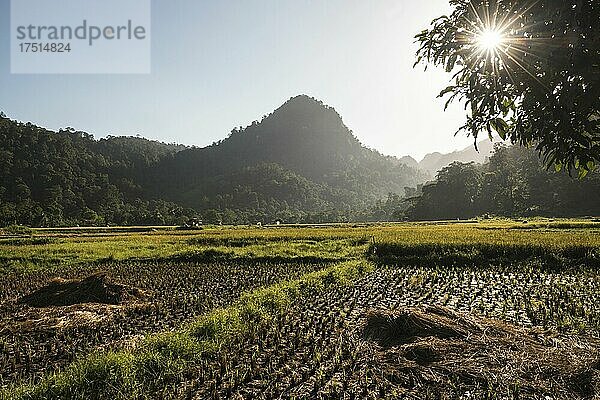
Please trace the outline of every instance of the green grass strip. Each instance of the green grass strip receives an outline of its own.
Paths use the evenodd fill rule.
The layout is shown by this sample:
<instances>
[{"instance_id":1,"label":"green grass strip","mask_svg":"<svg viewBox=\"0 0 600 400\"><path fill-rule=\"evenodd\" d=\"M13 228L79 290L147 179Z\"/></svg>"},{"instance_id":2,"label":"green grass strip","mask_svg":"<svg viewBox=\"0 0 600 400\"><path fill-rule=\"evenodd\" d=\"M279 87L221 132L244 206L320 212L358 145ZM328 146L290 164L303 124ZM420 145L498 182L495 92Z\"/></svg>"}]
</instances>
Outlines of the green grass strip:
<instances>
[{"instance_id":1,"label":"green grass strip","mask_svg":"<svg viewBox=\"0 0 600 400\"><path fill-rule=\"evenodd\" d=\"M0 399L114 399L167 398L175 395L178 384L185 380L186 372L206 358L217 354L221 348L232 340L250 333L256 326L266 323L286 311L295 300L303 296L313 295L335 286L349 284L371 271L374 266L366 261L348 261L305 275L298 279L276 284L244 294L232 306L217 309L198 318L178 331L151 335L136 345L133 349L93 354L75 361L63 370L45 377L37 385L21 385L0 391Z\"/></svg>"}]
</instances>

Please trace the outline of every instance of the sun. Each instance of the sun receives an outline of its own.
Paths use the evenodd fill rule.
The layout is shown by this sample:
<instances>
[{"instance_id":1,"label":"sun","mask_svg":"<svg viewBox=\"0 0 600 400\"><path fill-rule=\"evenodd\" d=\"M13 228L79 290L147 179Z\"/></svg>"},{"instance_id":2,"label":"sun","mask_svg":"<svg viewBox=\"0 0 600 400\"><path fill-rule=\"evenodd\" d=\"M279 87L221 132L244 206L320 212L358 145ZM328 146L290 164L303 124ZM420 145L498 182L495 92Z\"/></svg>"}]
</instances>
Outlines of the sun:
<instances>
[{"instance_id":1,"label":"sun","mask_svg":"<svg viewBox=\"0 0 600 400\"><path fill-rule=\"evenodd\" d=\"M491 52L495 51L505 42L505 38L501 30L493 29L486 29L477 34L477 45L483 50Z\"/></svg>"}]
</instances>

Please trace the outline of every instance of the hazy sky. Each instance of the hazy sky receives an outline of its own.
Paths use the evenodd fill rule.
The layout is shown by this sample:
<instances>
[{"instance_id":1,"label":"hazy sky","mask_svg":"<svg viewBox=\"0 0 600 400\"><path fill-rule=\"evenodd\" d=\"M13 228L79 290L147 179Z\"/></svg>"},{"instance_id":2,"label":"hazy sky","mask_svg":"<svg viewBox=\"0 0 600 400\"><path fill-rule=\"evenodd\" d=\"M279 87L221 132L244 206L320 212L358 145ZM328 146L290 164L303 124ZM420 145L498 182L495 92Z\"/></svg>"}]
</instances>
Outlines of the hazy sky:
<instances>
[{"instance_id":1,"label":"hazy sky","mask_svg":"<svg viewBox=\"0 0 600 400\"><path fill-rule=\"evenodd\" d=\"M401 156L408 154L420 159L425 153L436 151L448 152L472 144L472 139L452 135L464 119L462 107L456 106L444 113L443 101L435 98L449 77L439 69L413 68L415 48L413 36L428 25L430 20L448 11L447 0L156 0L152 2L152 73L145 75L10 75L9 44L9 0L0 0L0 109L10 117L55 129L69 126L92 133L96 136L140 134L149 138L202 146L223 138L236 126L245 126L275 109L290 97L304 93L322 100L336 109L361 141L385 154Z\"/></svg>"}]
</instances>

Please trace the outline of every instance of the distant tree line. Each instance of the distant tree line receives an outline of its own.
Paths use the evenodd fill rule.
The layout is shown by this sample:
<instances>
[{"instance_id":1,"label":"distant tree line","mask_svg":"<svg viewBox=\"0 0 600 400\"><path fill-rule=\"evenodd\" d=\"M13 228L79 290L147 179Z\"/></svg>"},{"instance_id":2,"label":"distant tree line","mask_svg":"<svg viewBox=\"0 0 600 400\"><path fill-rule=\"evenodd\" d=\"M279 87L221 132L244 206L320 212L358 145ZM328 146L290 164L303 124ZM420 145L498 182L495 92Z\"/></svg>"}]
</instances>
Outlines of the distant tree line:
<instances>
[{"instance_id":1,"label":"distant tree line","mask_svg":"<svg viewBox=\"0 0 600 400\"><path fill-rule=\"evenodd\" d=\"M585 178L570 177L567 173L546 169L535 150L513 146L508 147L498 145L487 163L482 165L471 163L454 163L442 169L434 182L424 185L417 195L405 200L408 204L404 214L410 220L431 220L467 218L485 215L516 217L532 216L571 217L600 215L600 175L597 171L591 173Z\"/></svg>"}]
</instances>

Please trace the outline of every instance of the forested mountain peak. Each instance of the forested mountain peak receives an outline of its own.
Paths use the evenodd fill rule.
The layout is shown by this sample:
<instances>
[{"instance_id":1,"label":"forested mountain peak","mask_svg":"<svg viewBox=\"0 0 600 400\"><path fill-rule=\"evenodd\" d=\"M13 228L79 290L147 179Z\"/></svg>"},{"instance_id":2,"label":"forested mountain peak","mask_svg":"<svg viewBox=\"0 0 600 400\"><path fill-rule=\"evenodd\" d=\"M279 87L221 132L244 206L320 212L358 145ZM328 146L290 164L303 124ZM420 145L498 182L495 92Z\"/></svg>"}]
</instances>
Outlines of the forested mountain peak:
<instances>
[{"instance_id":1,"label":"forested mountain peak","mask_svg":"<svg viewBox=\"0 0 600 400\"><path fill-rule=\"evenodd\" d=\"M334 108L306 95L300 95L291 98L271 113L243 128L235 128L227 138L203 149L190 149L178 153L158 167L158 181L175 182L171 193L180 193L191 189L197 194L197 186L205 187L206 182L216 176L233 174L242 169L263 163L276 164L296 175L304 177L315 183L341 190L349 190L362 198L376 199L386 195L390 191L402 192L404 187L424 181L424 177L416 169L408 167L396 158L384 156L362 145L347 126ZM191 200L185 204L196 205L195 201ZM194 196L184 196L187 200Z\"/></svg>"},{"instance_id":2,"label":"forested mountain peak","mask_svg":"<svg viewBox=\"0 0 600 400\"><path fill-rule=\"evenodd\" d=\"M336 112L334 108L323 103L322 101L304 94L300 94L292 97L271 113L268 117L280 117L292 122L295 120L303 122L307 120L314 120L315 117L320 114L324 116L327 115L336 120L335 122L341 122L341 116Z\"/></svg>"},{"instance_id":3,"label":"forested mountain peak","mask_svg":"<svg viewBox=\"0 0 600 400\"><path fill-rule=\"evenodd\" d=\"M333 157L345 157L349 155L357 156L365 150L353 134L344 123L341 117L334 108L326 105L321 101L306 95L299 95L291 98L278 108L260 121L256 121L246 128L234 129L229 137L217 144L228 149L240 147L246 147L252 158L258 157L263 161L275 162L297 159L299 162L308 158L316 162Z\"/></svg>"},{"instance_id":4,"label":"forested mountain peak","mask_svg":"<svg viewBox=\"0 0 600 400\"><path fill-rule=\"evenodd\" d=\"M291 98L269 115L265 120L270 123L282 123L282 127L291 127L296 124L306 128L311 128L316 133L327 134L325 133L340 131L353 136L349 130L344 124L342 118L333 107L327 105L317 99L304 95L299 95ZM305 129L305 133L310 132L310 129Z\"/></svg>"},{"instance_id":5,"label":"forested mountain peak","mask_svg":"<svg viewBox=\"0 0 600 400\"><path fill-rule=\"evenodd\" d=\"M216 209L225 207L238 210L247 209L254 215L267 209L276 210L269 215L277 216L295 214L294 220L303 220L307 214L327 211L329 220L338 219L332 215L348 215L349 210L363 209L377 200L386 197L389 192L403 193L405 186L414 186L425 180L425 176L414 168L408 167L397 158L384 156L362 145L347 126L334 108L306 95L300 95L291 98L271 113L243 128L235 128L228 137L208 147L184 150L158 164L144 185L155 198L160 195L174 202L199 209ZM240 181L239 176L244 176L245 181ZM288 210L283 215L280 210Z\"/></svg>"}]
</instances>

